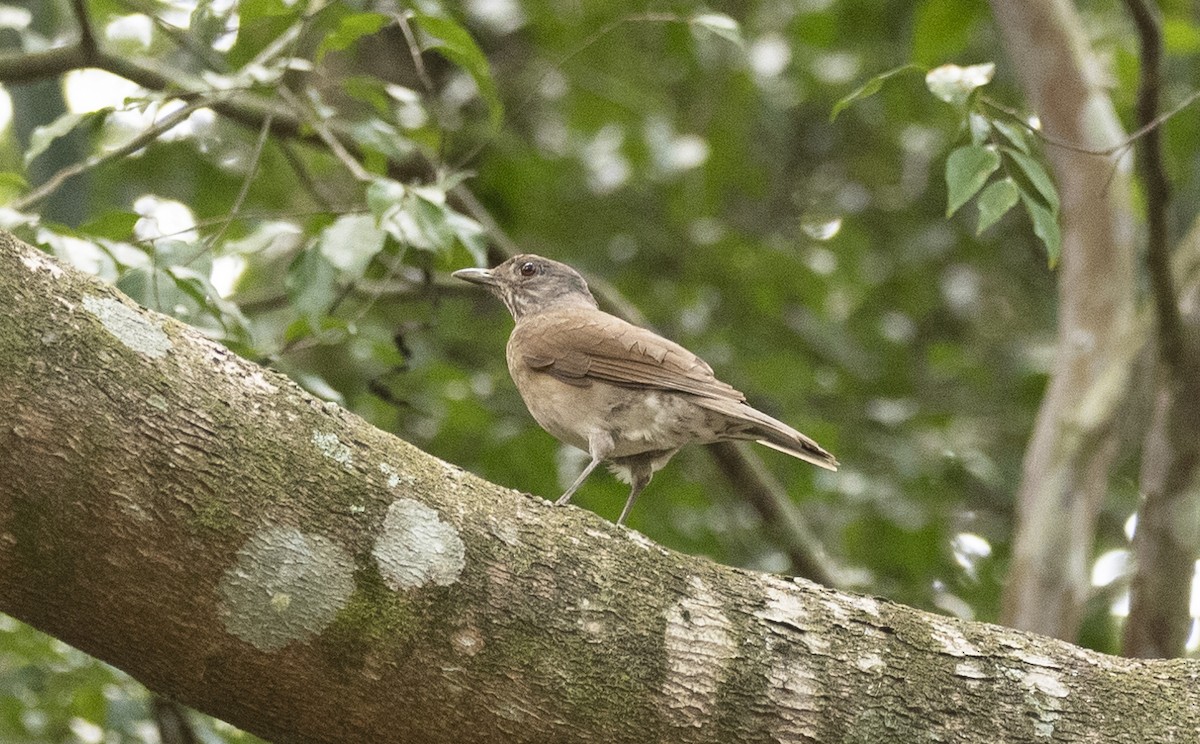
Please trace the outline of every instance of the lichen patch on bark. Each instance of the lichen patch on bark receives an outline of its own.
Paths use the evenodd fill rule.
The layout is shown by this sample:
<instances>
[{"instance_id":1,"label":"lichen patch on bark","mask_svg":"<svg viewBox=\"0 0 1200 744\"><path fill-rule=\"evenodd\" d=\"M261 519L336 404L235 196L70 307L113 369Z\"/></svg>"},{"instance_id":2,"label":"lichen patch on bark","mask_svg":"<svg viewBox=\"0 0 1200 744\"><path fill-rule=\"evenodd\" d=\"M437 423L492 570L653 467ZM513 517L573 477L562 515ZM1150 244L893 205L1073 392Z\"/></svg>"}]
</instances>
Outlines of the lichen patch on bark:
<instances>
[{"instance_id":1,"label":"lichen patch on bark","mask_svg":"<svg viewBox=\"0 0 1200 744\"><path fill-rule=\"evenodd\" d=\"M398 591L418 588L430 583L446 587L456 582L465 565L465 546L456 528L441 519L437 511L413 499L401 498L392 503L384 520L383 528L372 551L381 574L391 588Z\"/></svg>"},{"instance_id":2,"label":"lichen patch on bark","mask_svg":"<svg viewBox=\"0 0 1200 744\"><path fill-rule=\"evenodd\" d=\"M81 300L84 309L98 319L105 328L124 345L134 351L153 358L163 358L173 346L160 324L113 298L88 295Z\"/></svg>"},{"instance_id":3,"label":"lichen patch on bark","mask_svg":"<svg viewBox=\"0 0 1200 744\"><path fill-rule=\"evenodd\" d=\"M353 453L347 445L343 444L335 433L315 431L312 434L312 442L322 454L349 469L353 463Z\"/></svg>"},{"instance_id":4,"label":"lichen patch on bark","mask_svg":"<svg viewBox=\"0 0 1200 744\"><path fill-rule=\"evenodd\" d=\"M333 541L319 535L305 534L294 528L272 527L256 532L239 551L236 563L225 572L220 583L220 612L227 631L261 651L276 651L296 641L308 639L323 630L346 604L354 590L353 558Z\"/></svg>"},{"instance_id":5,"label":"lichen patch on bark","mask_svg":"<svg viewBox=\"0 0 1200 744\"><path fill-rule=\"evenodd\" d=\"M718 598L699 577L691 577L688 582L688 596L671 605L665 612L664 647L667 667L662 690L668 719L677 725L699 727L707 723L718 705L718 694L737 652L731 624Z\"/></svg>"}]
</instances>

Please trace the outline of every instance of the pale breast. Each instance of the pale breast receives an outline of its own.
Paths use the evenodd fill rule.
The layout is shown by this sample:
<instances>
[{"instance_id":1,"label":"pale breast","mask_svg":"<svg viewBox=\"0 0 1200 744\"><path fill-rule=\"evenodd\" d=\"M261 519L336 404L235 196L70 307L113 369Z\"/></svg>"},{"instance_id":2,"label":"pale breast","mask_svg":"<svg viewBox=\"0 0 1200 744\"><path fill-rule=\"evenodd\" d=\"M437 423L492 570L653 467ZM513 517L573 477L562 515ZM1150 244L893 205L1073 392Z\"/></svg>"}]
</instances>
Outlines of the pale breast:
<instances>
[{"instance_id":1,"label":"pale breast","mask_svg":"<svg viewBox=\"0 0 1200 744\"><path fill-rule=\"evenodd\" d=\"M510 352L508 358L510 373L530 413L543 428L561 441L588 452L588 439L595 432L608 432L613 438L615 448L610 457L626 457L654 450L674 450L688 443L717 441L717 430L723 425L718 417L692 403L688 394L617 386L593 380L587 385L572 385L525 365Z\"/></svg>"}]
</instances>

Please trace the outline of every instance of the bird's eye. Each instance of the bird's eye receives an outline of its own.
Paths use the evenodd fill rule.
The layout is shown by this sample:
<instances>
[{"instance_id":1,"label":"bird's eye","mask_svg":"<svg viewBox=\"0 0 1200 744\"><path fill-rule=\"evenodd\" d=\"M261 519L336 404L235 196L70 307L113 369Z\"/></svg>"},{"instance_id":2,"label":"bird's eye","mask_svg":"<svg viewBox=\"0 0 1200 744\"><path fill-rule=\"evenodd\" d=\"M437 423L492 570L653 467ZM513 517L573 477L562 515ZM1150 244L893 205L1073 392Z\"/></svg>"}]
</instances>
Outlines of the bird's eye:
<instances>
[{"instance_id":1,"label":"bird's eye","mask_svg":"<svg viewBox=\"0 0 1200 744\"><path fill-rule=\"evenodd\" d=\"M529 277L535 275L537 272L537 268L534 262L525 262L519 267L519 271L522 276Z\"/></svg>"}]
</instances>

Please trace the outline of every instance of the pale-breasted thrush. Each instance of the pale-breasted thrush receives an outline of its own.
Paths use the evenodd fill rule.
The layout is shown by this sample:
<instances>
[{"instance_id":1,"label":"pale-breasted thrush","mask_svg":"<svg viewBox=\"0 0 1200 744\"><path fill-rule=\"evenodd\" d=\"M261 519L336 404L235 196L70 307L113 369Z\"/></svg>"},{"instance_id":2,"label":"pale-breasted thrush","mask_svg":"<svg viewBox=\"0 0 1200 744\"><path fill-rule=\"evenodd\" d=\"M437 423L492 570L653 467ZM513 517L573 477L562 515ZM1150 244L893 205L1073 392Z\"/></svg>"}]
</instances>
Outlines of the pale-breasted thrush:
<instances>
[{"instance_id":1,"label":"pale-breasted thrush","mask_svg":"<svg viewBox=\"0 0 1200 744\"><path fill-rule=\"evenodd\" d=\"M534 419L556 438L589 454L592 460L555 504L565 504L597 465L607 461L616 474L631 483L632 489L617 523L623 525L634 502L653 476L685 444L740 440L752 440L829 470L837 470L837 460L812 439L747 404L742 393L716 378L709 364L676 343L600 310L580 273L564 264L529 253L512 257L491 270L472 268L455 271L452 276L486 287L504 302L516 323L507 345L507 364L514 383Z\"/></svg>"}]
</instances>

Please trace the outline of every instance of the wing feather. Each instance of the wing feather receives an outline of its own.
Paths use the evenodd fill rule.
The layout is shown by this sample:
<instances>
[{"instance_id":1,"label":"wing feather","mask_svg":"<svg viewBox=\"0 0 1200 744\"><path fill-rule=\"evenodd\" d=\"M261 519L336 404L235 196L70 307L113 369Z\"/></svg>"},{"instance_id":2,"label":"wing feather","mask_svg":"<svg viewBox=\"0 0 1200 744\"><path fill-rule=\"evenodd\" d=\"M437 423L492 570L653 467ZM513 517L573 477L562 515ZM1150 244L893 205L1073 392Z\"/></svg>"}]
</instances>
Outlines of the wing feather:
<instances>
[{"instance_id":1,"label":"wing feather","mask_svg":"<svg viewBox=\"0 0 1200 744\"><path fill-rule=\"evenodd\" d=\"M744 401L744 395L731 386L717 379L709 365L683 347L650 331L598 310L571 308L569 312L527 316L514 331L510 344L524 365L574 385L585 385L597 380L621 386L679 391L707 398Z\"/></svg>"}]
</instances>

